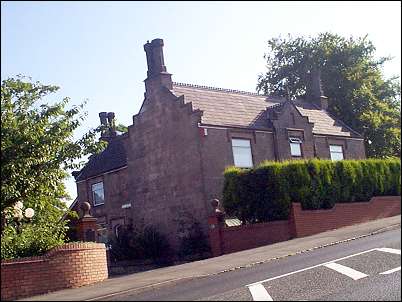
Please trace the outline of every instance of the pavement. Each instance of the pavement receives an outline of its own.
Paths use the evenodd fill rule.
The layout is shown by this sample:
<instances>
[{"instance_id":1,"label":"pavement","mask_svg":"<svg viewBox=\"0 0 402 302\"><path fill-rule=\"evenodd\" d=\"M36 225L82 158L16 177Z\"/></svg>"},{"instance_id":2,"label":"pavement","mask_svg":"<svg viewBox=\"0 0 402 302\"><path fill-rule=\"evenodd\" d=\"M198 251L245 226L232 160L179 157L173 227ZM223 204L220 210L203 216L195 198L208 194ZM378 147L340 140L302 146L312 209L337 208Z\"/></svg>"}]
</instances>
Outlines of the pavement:
<instances>
[{"instance_id":1,"label":"pavement","mask_svg":"<svg viewBox=\"0 0 402 302\"><path fill-rule=\"evenodd\" d=\"M143 290L152 287L156 287L171 283L181 282L180 281L222 273L267 262L271 260L285 257L301 253L347 241L353 240L393 229L399 228L401 224L401 215L395 216L337 229L306 237L298 238L278 243L198 261L122 276L110 278L104 281L91 285L78 288L62 290L42 295L22 299L19 301L56 301L95 300L113 296L119 294Z\"/></svg>"}]
</instances>

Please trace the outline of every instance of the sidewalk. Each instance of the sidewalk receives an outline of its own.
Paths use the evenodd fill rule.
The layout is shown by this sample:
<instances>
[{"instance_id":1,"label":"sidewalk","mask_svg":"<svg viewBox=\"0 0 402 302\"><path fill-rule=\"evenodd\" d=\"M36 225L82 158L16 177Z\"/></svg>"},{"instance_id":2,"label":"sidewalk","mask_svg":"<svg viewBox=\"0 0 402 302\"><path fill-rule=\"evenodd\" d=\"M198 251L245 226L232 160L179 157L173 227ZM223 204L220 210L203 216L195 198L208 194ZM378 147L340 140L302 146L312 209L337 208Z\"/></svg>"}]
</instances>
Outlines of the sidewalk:
<instances>
[{"instance_id":1,"label":"sidewalk","mask_svg":"<svg viewBox=\"0 0 402 302\"><path fill-rule=\"evenodd\" d=\"M283 242L203 260L134 274L111 278L99 283L79 288L63 290L47 294L21 299L21 301L31 301L90 300L110 295L121 292L139 290L143 288L160 285L169 282L215 274L226 271L267 261L271 259L283 257L325 246L370 235L374 233L380 232L400 227L401 223L401 215L386 218L346 227L302 238L298 238Z\"/></svg>"}]
</instances>

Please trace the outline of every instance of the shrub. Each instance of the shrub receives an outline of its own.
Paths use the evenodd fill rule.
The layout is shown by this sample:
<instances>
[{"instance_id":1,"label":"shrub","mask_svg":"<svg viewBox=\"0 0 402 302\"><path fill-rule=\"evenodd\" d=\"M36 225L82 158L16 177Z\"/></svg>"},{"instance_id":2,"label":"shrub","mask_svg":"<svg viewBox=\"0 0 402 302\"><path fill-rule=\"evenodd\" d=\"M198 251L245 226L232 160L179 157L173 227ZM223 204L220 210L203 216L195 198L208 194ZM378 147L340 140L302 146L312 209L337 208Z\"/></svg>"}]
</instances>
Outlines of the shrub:
<instances>
[{"instance_id":1,"label":"shrub","mask_svg":"<svg viewBox=\"0 0 402 302\"><path fill-rule=\"evenodd\" d=\"M157 262L170 262L171 251L170 246L166 237L162 234L153 226L147 226L142 233L141 232L137 239L140 247L141 247L143 254L146 258L151 259Z\"/></svg>"},{"instance_id":2,"label":"shrub","mask_svg":"<svg viewBox=\"0 0 402 302\"><path fill-rule=\"evenodd\" d=\"M208 241L204 233L203 233L199 222L195 221L188 230L187 235L183 236L180 241L179 254L180 257L191 256L201 256L205 253L210 252L210 249Z\"/></svg>"},{"instance_id":3,"label":"shrub","mask_svg":"<svg viewBox=\"0 0 402 302\"><path fill-rule=\"evenodd\" d=\"M170 246L166 237L166 236L159 232L155 226L148 226L144 228L135 228L131 225L129 225L121 228L118 237L114 236L109 240L108 244L110 247L110 256L113 261L132 260L140 260L151 259L155 262L162 264L170 261L171 251Z\"/></svg>"},{"instance_id":4,"label":"shrub","mask_svg":"<svg viewBox=\"0 0 402 302\"><path fill-rule=\"evenodd\" d=\"M18 202L12 207L6 207L2 213L1 255L1 259L9 259L25 257L41 256L51 249L58 246L62 245L65 241L68 219L60 219L62 211L51 206L47 207L38 207L34 210L31 208L24 208L24 202ZM73 213L65 212L68 214L74 217ZM32 216L27 216L28 210Z\"/></svg>"},{"instance_id":5,"label":"shrub","mask_svg":"<svg viewBox=\"0 0 402 302\"><path fill-rule=\"evenodd\" d=\"M9 225L4 228L1 239L1 259L11 259L25 257L39 256L45 254L47 251L64 243L64 234L65 232L63 224L57 225L43 223L39 225L27 224L22 227L20 232L13 226Z\"/></svg>"},{"instance_id":6,"label":"shrub","mask_svg":"<svg viewBox=\"0 0 402 302\"><path fill-rule=\"evenodd\" d=\"M182 258L186 258L187 256L191 256L191 258L205 258L205 254L210 252L209 240L207 239L206 234L203 230L199 221L195 216L196 211L194 209L183 206L178 209L176 218L174 220L177 224L176 234L179 240L178 256Z\"/></svg>"},{"instance_id":7,"label":"shrub","mask_svg":"<svg viewBox=\"0 0 402 302\"><path fill-rule=\"evenodd\" d=\"M119 237L113 236L109 239L108 246L110 247L109 254L110 252L110 257L112 261L120 261L138 259L144 258L141 253L141 248L138 243L137 238L137 234L132 225L128 225L126 226L122 226L119 232Z\"/></svg>"},{"instance_id":8,"label":"shrub","mask_svg":"<svg viewBox=\"0 0 402 302\"><path fill-rule=\"evenodd\" d=\"M227 214L235 216L245 223L251 223L287 219L290 211L290 202L300 202L303 209L330 209L338 202L348 202L369 201L373 196L390 195L400 195L401 185L401 166L399 158L382 160L378 159L333 161L316 159L279 162L266 161L253 169L241 169L233 167L227 168L224 173L225 179L223 195L223 205Z\"/></svg>"},{"instance_id":9,"label":"shrub","mask_svg":"<svg viewBox=\"0 0 402 302\"><path fill-rule=\"evenodd\" d=\"M224 206L227 213L236 216L240 217L242 216L240 212L243 207L239 205L240 201L239 196L237 189L241 187L238 182L239 180L239 175L243 171L239 168L233 167L229 167L225 169L225 174L223 194L223 198L226 202Z\"/></svg>"}]
</instances>

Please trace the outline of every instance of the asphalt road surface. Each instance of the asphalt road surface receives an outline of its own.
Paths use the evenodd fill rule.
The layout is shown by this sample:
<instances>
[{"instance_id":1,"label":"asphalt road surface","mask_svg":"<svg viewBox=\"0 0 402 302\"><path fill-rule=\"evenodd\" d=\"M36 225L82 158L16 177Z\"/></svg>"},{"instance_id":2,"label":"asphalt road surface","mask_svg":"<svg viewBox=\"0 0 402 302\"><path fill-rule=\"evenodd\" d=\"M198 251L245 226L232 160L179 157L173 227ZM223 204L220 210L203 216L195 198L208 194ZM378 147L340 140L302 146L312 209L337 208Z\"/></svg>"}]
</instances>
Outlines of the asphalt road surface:
<instances>
[{"instance_id":1,"label":"asphalt road surface","mask_svg":"<svg viewBox=\"0 0 402 302\"><path fill-rule=\"evenodd\" d=\"M234 301L318 300L337 301L347 300L352 301L369 301L379 300L388 301L401 301L401 228L378 234L288 257L253 266L219 274L180 282L141 291L135 291L107 297L100 298L100 300L151 301L169 300Z\"/></svg>"}]
</instances>

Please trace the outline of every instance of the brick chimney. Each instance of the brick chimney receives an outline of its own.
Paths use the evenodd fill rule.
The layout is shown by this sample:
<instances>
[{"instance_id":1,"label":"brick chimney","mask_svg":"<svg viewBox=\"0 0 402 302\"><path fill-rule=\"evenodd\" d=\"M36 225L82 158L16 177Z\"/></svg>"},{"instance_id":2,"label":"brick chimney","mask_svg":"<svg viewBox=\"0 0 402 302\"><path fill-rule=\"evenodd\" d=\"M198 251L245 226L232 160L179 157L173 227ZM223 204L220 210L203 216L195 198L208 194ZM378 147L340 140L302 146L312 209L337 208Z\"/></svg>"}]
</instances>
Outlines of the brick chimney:
<instances>
[{"instance_id":1,"label":"brick chimney","mask_svg":"<svg viewBox=\"0 0 402 302\"><path fill-rule=\"evenodd\" d=\"M321 72L318 68L313 68L310 74L310 89L308 89L307 94L306 92L308 98L312 99L313 103L317 105L318 105L318 107L324 110L327 110L328 106L328 97L325 96L323 92L321 80Z\"/></svg>"},{"instance_id":2,"label":"brick chimney","mask_svg":"<svg viewBox=\"0 0 402 302\"><path fill-rule=\"evenodd\" d=\"M107 112L100 112L99 115L101 125L107 125Z\"/></svg>"},{"instance_id":3,"label":"brick chimney","mask_svg":"<svg viewBox=\"0 0 402 302\"><path fill-rule=\"evenodd\" d=\"M146 96L152 95L155 90L159 89L162 85L171 90L173 88L172 83L171 74L167 72L166 66L164 64L164 60L163 49L164 43L162 39L155 39L150 42L149 41L144 45L144 49L146 53L147 64L148 68L147 75L147 79L145 79L146 92Z\"/></svg>"},{"instance_id":4,"label":"brick chimney","mask_svg":"<svg viewBox=\"0 0 402 302\"><path fill-rule=\"evenodd\" d=\"M101 137L100 139L108 141L112 138L116 136L115 121L115 116L114 112L100 112L99 115L101 126L104 126L105 128L101 133Z\"/></svg>"}]
</instances>

